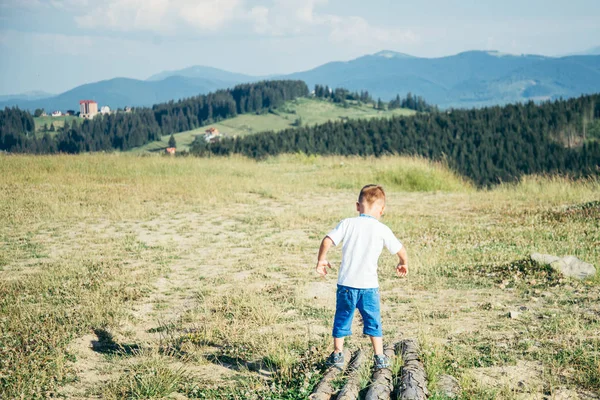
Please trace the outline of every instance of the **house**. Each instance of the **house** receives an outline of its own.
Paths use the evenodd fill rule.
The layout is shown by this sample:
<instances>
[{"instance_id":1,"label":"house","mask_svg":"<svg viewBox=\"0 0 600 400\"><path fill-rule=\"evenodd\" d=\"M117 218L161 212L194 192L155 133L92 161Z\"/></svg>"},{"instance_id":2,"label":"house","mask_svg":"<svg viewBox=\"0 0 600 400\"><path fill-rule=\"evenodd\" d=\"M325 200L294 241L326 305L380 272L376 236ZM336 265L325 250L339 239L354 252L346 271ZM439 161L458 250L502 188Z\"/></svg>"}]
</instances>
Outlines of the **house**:
<instances>
[{"instance_id":1,"label":"house","mask_svg":"<svg viewBox=\"0 0 600 400\"><path fill-rule=\"evenodd\" d=\"M59 117L63 115L64 114L60 111L55 111L51 113L52 117Z\"/></svg>"},{"instance_id":2,"label":"house","mask_svg":"<svg viewBox=\"0 0 600 400\"><path fill-rule=\"evenodd\" d=\"M212 127L205 131L204 137L205 141L211 143L217 141L220 135L219 129Z\"/></svg>"},{"instance_id":3,"label":"house","mask_svg":"<svg viewBox=\"0 0 600 400\"><path fill-rule=\"evenodd\" d=\"M109 106L102 106L100 110L100 113L103 114L110 114L110 110Z\"/></svg>"},{"instance_id":4,"label":"house","mask_svg":"<svg viewBox=\"0 0 600 400\"><path fill-rule=\"evenodd\" d=\"M124 110L126 113L130 113L132 110L132 108L128 106L126 106Z\"/></svg>"},{"instance_id":5,"label":"house","mask_svg":"<svg viewBox=\"0 0 600 400\"><path fill-rule=\"evenodd\" d=\"M96 101L90 100L82 100L79 102L80 106L80 117L83 118L87 119L91 119L98 114L98 105Z\"/></svg>"},{"instance_id":6,"label":"house","mask_svg":"<svg viewBox=\"0 0 600 400\"><path fill-rule=\"evenodd\" d=\"M170 147L166 148L166 154L173 155L175 155L176 151L176 148L174 147Z\"/></svg>"}]
</instances>

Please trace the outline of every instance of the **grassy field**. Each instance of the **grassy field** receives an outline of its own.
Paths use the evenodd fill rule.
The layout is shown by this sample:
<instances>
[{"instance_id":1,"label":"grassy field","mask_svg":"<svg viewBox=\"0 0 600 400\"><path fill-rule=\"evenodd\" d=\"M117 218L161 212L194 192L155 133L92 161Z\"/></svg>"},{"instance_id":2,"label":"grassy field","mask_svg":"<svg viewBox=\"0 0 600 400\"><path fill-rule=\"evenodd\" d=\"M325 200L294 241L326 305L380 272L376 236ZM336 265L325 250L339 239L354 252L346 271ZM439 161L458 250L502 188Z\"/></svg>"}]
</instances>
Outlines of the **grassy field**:
<instances>
[{"instance_id":1,"label":"grassy field","mask_svg":"<svg viewBox=\"0 0 600 400\"><path fill-rule=\"evenodd\" d=\"M561 255L571 254L600 266L599 182L529 177L518 183L480 192L440 165L417 159L392 157L373 159L289 155L257 162L238 157L201 159L184 157L140 156L125 153L70 156L0 156L0 398L139 399L144 398L305 399L322 374L324 360L331 350L330 333L335 303L335 272L322 279L313 272L319 240L341 219L355 215L354 201L361 186L376 181L386 186L389 206L383 220L397 234L409 251L409 278L395 278L393 257L386 253L379 259L384 341L391 344L401 338L417 337L423 349L430 389L442 373L454 374L462 383L461 399L595 399L600 385L600 277L583 282L563 278L523 261L533 251ZM369 349L369 339L362 336L358 317L348 347ZM341 249L332 249L330 261L339 264ZM363 386L368 385L369 370L363 370ZM518 318L509 318L509 311L519 311Z\"/></svg>"},{"instance_id":2,"label":"grassy field","mask_svg":"<svg viewBox=\"0 0 600 400\"><path fill-rule=\"evenodd\" d=\"M222 133L232 136L241 136L270 130L278 131L293 127L297 119L301 120L302 125L311 125L324 123L328 121L337 121L344 118L352 119L381 117L395 115L413 115L414 111L406 109L397 109L389 111L376 110L370 105L351 105L347 108L325 101L317 99L301 98L289 102L272 113L259 115L253 114L245 114L213 124L207 125L194 130L175 134L178 149L186 150L193 141L196 135L201 135L210 127L215 127ZM164 136L161 141L150 143L140 148L133 150L135 152L164 150L167 146L169 136Z\"/></svg>"},{"instance_id":3,"label":"grassy field","mask_svg":"<svg viewBox=\"0 0 600 400\"><path fill-rule=\"evenodd\" d=\"M80 120L80 118L76 116L65 116L57 117L47 116L45 117L34 117L35 129L39 131L43 130L44 125L48 125L47 126L49 130L52 123L54 125L55 129L62 128L66 120L69 124L74 120Z\"/></svg>"}]
</instances>

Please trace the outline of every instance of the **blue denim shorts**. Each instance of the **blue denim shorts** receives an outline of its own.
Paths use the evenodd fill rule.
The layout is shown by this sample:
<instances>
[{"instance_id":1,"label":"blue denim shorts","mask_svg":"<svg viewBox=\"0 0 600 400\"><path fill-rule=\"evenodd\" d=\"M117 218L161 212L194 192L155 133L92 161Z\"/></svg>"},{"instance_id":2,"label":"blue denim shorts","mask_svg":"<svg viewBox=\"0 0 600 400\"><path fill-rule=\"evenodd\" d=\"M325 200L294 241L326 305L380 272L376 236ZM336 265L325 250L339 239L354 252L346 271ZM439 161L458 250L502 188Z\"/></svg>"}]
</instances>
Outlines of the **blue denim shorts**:
<instances>
[{"instance_id":1,"label":"blue denim shorts","mask_svg":"<svg viewBox=\"0 0 600 400\"><path fill-rule=\"evenodd\" d=\"M355 309L358 309L363 319L363 334L375 337L382 337L379 288L367 289L360 289L337 285L336 310L332 334L334 338L341 338L352 334L351 329Z\"/></svg>"}]
</instances>

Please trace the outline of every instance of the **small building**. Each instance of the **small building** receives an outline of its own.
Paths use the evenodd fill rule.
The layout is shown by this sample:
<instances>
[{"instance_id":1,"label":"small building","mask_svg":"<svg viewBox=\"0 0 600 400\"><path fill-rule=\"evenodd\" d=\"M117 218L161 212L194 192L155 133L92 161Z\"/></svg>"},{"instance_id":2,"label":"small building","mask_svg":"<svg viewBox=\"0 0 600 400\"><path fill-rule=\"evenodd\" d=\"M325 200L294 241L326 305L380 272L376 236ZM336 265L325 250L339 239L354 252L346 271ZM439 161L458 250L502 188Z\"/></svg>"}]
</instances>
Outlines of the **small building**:
<instances>
[{"instance_id":1,"label":"small building","mask_svg":"<svg viewBox=\"0 0 600 400\"><path fill-rule=\"evenodd\" d=\"M109 106L102 106L100 110L100 113L103 114L110 114L110 110Z\"/></svg>"},{"instance_id":2,"label":"small building","mask_svg":"<svg viewBox=\"0 0 600 400\"><path fill-rule=\"evenodd\" d=\"M80 106L80 116L81 118L90 119L94 117L98 114L98 105L96 101L90 100L82 100L79 102Z\"/></svg>"},{"instance_id":3,"label":"small building","mask_svg":"<svg viewBox=\"0 0 600 400\"><path fill-rule=\"evenodd\" d=\"M205 131L204 138L206 142L213 142L217 140L220 135L219 129L212 127Z\"/></svg>"},{"instance_id":4,"label":"small building","mask_svg":"<svg viewBox=\"0 0 600 400\"><path fill-rule=\"evenodd\" d=\"M128 113L132 112L132 108L128 106L126 106L124 110L127 114Z\"/></svg>"},{"instance_id":5,"label":"small building","mask_svg":"<svg viewBox=\"0 0 600 400\"><path fill-rule=\"evenodd\" d=\"M51 113L52 117L58 117L63 116L63 113L60 111L55 111Z\"/></svg>"},{"instance_id":6,"label":"small building","mask_svg":"<svg viewBox=\"0 0 600 400\"><path fill-rule=\"evenodd\" d=\"M176 151L176 148L174 147L170 147L166 148L166 154L173 155L175 155Z\"/></svg>"}]
</instances>

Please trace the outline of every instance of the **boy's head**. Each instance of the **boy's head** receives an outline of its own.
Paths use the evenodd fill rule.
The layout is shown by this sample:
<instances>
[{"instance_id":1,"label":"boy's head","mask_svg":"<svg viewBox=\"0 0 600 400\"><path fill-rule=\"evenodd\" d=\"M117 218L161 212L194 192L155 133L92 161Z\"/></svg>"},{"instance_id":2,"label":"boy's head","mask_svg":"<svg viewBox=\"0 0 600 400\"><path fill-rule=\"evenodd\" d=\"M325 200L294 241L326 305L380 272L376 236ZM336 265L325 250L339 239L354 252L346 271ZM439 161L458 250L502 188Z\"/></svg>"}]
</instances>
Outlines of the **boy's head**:
<instances>
[{"instance_id":1,"label":"boy's head","mask_svg":"<svg viewBox=\"0 0 600 400\"><path fill-rule=\"evenodd\" d=\"M357 203L357 211L361 213L365 213L378 218L382 217L385 206L385 193L382 186L373 184L370 184L363 187L360 192Z\"/></svg>"}]
</instances>

